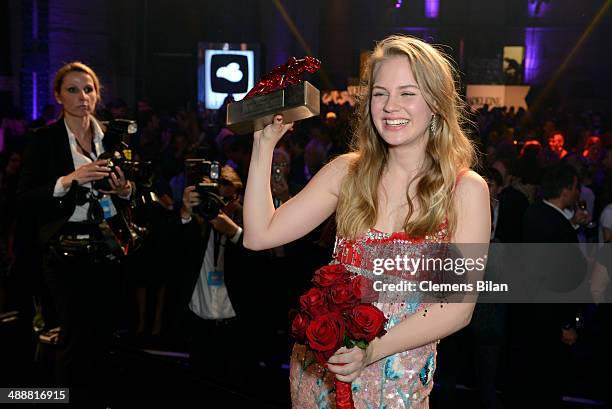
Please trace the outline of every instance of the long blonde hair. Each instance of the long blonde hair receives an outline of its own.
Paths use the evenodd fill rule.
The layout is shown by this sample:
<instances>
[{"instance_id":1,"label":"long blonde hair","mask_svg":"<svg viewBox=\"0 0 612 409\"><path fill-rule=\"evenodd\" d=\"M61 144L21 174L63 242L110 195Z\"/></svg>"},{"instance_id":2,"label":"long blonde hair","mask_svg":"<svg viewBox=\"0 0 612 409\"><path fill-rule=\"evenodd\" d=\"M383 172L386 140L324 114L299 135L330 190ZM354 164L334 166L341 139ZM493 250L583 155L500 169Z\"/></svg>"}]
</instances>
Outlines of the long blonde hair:
<instances>
[{"instance_id":1,"label":"long blonde hair","mask_svg":"<svg viewBox=\"0 0 612 409\"><path fill-rule=\"evenodd\" d=\"M378 63L390 57L401 56L407 57L418 85L426 102L434 113L433 132L429 130L424 163L413 180L416 184L416 200L419 206L417 210L406 189L408 211L403 227L404 231L413 236L420 236L436 232L446 220L449 236L456 228L456 213L453 203L454 188L460 171L472 167L476 161L475 148L462 129L466 119L464 104L458 94L455 84L456 73L448 57L430 45L416 38L394 35L379 42L369 57L362 79L363 92L358 101L357 120L353 134L352 149L356 154L341 187L336 215L338 236L354 237L374 226L378 216L378 187L388 160L388 147L373 125L370 110L374 71Z\"/></svg>"}]
</instances>

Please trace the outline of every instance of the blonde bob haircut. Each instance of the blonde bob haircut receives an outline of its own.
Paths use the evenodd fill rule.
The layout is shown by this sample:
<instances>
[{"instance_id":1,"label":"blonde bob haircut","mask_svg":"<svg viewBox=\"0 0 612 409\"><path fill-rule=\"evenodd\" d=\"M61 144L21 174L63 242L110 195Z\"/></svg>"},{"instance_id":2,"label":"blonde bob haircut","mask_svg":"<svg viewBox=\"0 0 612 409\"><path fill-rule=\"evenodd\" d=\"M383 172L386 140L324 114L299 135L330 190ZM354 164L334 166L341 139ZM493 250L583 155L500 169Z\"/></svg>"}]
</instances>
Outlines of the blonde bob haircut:
<instances>
[{"instance_id":1,"label":"blonde bob haircut","mask_svg":"<svg viewBox=\"0 0 612 409\"><path fill-rule=\"evenodd\" d=\"M55 94L58 95L61 93L61 88L63 83L64 77L68 74L72 72L80 72L86 74L90 76L93 82L96 93L96 103L99 103L101 99L101 87L99 79L97 75L92 68L81 62L77 61L73 61L62 66L56 73L53 82L53 89ZM63 114L63 107L62 109L62 116Z\"/></svg>"},{"instance_id":2,"label":"blonde bob haircut","mask_svg":"<svg viewBox=\"0 0 612 409\"><path fill-rule=\"evenodd\" d=\"M378 187L388 160L388 147L373 125L370 110L374 74L377 64L391 57L404 56L408 58L415 79L426 102L434 114L428 132L424 163L411 183L416 183L415 197L411 199L406 185L406 194L408 211L402 229L411 236L422 236L436 232L445 224L449 237L453 234L456 224L456 210L453 205L454 186L461 171L473 167L476 161L475 148L461 127L467 122L463 100L459 97L455 84L456 73L448 57L429 44L413 37L394 35L379 42L369 57L362 76L362 93L358 99L356 122L353 129L352 150L355 154L341 187L336 215L338 236L355 237L375 226L378 213Z\"/></svg>"}]
</instances>

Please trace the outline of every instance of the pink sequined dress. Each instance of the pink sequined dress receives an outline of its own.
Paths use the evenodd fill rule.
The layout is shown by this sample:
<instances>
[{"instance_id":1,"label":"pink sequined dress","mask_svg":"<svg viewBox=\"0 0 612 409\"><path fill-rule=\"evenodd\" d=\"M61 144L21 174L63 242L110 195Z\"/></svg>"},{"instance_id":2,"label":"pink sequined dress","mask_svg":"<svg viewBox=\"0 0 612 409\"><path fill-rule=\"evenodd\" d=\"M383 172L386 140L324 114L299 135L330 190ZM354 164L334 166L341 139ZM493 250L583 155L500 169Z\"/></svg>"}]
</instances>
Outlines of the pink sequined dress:
<instances>
[{"instance_id":1,"label":"pink sequined dress","mask_svg":"<svg viewBox=\"0 0 612 409\"><path fill-rule=\"evenodd\" d=\"M437 341L424 346L387 357L365 368L361 375L352 384L353 398L357 409L428 408L429 395L433 385L433 376L435 368ZM398 255L409 255L418 257L428 250L428 243L448 243L447 225L443 224L435 234L419 237L412 237L403 232L389 234L372 229L360 238L352 239L337 238L334 253L334 262L343 264L354 274L360 274L375 280L373 273L374 258L394 258ZM292 407L296 409L330 409L335 408L334 374L317 364L311 352L303 345L295 344L290 360L290 376ZM412 314L423 314L428 305L421 302L419 294L399 300L396 295L392 300L383 300L384 294L375 305L383 311L388 320L386 327L387 331Z\"/></svg>"}]
</instances>

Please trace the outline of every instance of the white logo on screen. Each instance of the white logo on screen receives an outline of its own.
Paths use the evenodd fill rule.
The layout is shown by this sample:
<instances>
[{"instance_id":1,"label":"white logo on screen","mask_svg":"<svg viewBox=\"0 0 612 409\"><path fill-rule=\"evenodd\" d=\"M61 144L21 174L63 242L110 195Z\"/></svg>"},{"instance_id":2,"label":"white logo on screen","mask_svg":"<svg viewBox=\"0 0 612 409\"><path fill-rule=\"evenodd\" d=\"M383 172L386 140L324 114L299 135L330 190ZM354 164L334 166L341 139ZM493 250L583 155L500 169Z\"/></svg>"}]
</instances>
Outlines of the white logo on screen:
<instances>
[{"instance_id":1,"label":"white logo on screen","mask_svg":"<svg viewBox=\"0 0 612 409\"><path fill-rule=\"evenodd\" d=\"M223 78L231 82L238 82L242 80L243 74L238 63L233 62L224 67L219 67L216 72L216 77Z\"/></svg>"}]
</instances>

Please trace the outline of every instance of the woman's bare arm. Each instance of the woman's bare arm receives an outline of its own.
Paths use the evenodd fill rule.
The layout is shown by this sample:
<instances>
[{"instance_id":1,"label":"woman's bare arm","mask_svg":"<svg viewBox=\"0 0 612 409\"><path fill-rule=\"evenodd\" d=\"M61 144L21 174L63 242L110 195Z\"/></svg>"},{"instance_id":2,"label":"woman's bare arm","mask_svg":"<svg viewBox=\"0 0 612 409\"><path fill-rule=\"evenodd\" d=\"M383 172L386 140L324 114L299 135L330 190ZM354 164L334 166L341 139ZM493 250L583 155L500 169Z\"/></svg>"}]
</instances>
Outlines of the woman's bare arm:
<instances>
[{"instance_id":1,"label":"woman's bare arm","mask_svg":"<svg viewBox=\"0 0 612 409\"><path fill-rule=\"evenodd\" d=\"M279 246L300 238L315 228L335 211L338 199L340 184L347 171L351 155L343 155L325 166L318 172L302 191L278 208L274 209L270 183L272 157L274 147L290 125L283 125L276 116L274 123L268 126L262 131L256 132L245 195L244 206L244 246L253 250L260 250Z\"/></svg>"}]
</instances>

